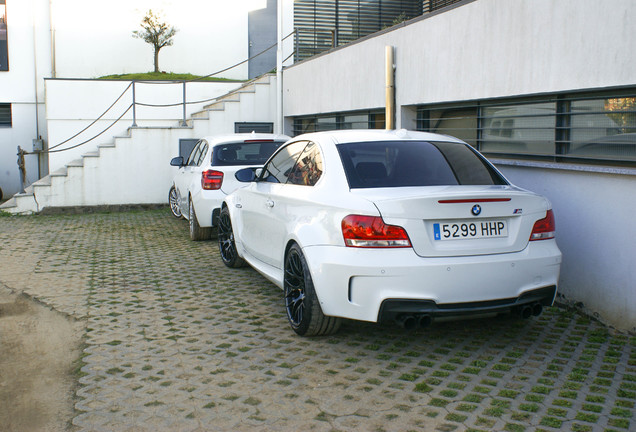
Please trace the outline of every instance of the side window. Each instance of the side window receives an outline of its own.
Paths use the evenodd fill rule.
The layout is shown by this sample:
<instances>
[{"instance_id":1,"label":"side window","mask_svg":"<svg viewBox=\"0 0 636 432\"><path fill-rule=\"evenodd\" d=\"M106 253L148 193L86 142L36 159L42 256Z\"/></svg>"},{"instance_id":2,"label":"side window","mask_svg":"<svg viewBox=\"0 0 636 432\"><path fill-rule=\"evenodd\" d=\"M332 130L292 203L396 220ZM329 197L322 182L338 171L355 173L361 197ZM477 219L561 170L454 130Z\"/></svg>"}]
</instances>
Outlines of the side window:
<instances>
[{"instance_id":1,"label":"side window","mask_svg":"<svg viewBox=\"0 0 636 432\"><path fill-rule=\"evenodd\" d=\"M200 167L207 153L208 147L208 146L207 142L202 142L203 145L200 146L200 152L196 161L196 165Z\"/></svg>"},{"instance_id":2,"label":"side window","mask_svg":"<svg viewBox=\"0 0 636 432\"><path fill-rule=\"evenodd\" d=\"M259 181L262 181L276 183L286 183L292 171L299 156L307 144L307 141L297 141L299 142L294 142L282 148L278 151L264 168Z\"/></svg>"},{"instance_id":3,"label":"side window","mask_svg":"<svg viewBox=\"0 0 636 432\"><path fill-rule=\"evenodd\" d=\"M187 161L186 165L189 166L195 166L198 158L199 157L202 145L204 143L203 141L199 141L193 149L190 154Z\"/></svg>"},{"instance_id":4,"label":"side window","mask_svg":"<svg viewBox=\"0 0 636 432\"><path fill-rule=\"evenodd\" d=\"M298 159L291 174L288 179L288 183L292 184L312 186L315 185L321 176L323 171L322 156L318 146L314 142L309 142Z\"/></svg>"}]
</instances>

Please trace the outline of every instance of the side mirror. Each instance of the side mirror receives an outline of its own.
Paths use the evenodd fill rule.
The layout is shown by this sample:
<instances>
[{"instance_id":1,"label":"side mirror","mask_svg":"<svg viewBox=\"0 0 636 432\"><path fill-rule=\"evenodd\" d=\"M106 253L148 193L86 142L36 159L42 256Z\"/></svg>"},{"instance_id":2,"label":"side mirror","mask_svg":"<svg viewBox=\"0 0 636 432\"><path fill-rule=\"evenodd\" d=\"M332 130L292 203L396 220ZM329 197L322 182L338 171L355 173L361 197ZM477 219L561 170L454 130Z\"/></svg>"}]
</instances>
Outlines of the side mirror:
<instances>
[{"instance_id":1,"label":"side mirror","mask_svg":"<svg viewBox=\"0 0 636 432\"><path fill-rule=\"evenodd\" d=\"M251 167L250 168L246 168L239 170L235 173L235 178L240 182L241 182L245 183L254 181L256 179L255 168Z\"/></svg>"},{"instance_id":2,"label":"side mirror","mask_svg":"<svg viewBox=\"0 0 636 432\"><path fill-rule=\"evenodd\" d=\"M184 160L182 156L177 156L179 157L175 157L170 161L170 165L173 166L182 167L184 164Z\"/></svg>"}]
</instances>

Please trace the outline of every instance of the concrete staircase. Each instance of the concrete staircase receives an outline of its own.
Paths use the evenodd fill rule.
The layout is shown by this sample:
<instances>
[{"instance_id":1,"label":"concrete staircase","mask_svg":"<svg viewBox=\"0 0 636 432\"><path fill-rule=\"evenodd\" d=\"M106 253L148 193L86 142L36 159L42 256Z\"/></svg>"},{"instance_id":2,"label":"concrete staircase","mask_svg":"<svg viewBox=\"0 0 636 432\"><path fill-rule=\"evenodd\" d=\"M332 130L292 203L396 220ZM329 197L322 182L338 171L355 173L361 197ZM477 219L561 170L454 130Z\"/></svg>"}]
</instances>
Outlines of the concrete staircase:
<instances>
[{"instance_id":1,"label":"concrete staircase","mask_svg":"<svg viewBox=\"0 0 636 432\"><path fill-rule=\"evenodd\" d=\"M63 207L167 203L168 193L176 168L169 166L170 159L178 154L178 144L180 138L198 138L209 135L234 133L234 122L275 122L276 104L276 75L268 74L248 82L229 93L219 97L199 111L192 114L184 126L177 124L161 127L130 127L124 136L116 136L98 146L96 151L88 151L80 158L72 161L29 186L24 193L17 194L0 206L0 211L15 214L26 214L37 213L48 207Z\"/></svg>"}]
</instances>

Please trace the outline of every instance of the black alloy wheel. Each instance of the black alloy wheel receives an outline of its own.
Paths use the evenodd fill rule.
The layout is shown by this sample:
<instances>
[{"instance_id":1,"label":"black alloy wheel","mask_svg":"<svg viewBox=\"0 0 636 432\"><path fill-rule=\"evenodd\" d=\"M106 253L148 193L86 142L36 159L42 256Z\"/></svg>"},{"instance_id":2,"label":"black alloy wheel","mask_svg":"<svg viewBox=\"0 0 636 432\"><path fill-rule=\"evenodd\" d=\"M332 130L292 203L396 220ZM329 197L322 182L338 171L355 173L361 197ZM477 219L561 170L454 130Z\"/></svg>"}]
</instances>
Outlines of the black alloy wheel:
<instances>
[{"instance_id":1,"label":"black alloy wheel","mask_svg":"<svg viewBox=\"0 0 636 432\"><path fill-rule=\"evenodd\" d=\"M306 261L299 246L294 243L286 254L284 269L284 293L285 307L289 323L294 331L301 336L316 336L333 334L338 330L341 324L340 318L323 315Z\"/></svg>"},{"instance_id":2,"label":"black alloy wheel","mask_svg":"<svg viewBox=\"0 0 636 432\"><path fill-rule=\"evenodd\" d=\"M223 207L220 213L218 221L218 241L220 254L224 264L228 267L233 268L243 267L245 265L245 261L239 257L236 248L232 226L229 211L227 207Z\"/></svg>"}]
</instances>

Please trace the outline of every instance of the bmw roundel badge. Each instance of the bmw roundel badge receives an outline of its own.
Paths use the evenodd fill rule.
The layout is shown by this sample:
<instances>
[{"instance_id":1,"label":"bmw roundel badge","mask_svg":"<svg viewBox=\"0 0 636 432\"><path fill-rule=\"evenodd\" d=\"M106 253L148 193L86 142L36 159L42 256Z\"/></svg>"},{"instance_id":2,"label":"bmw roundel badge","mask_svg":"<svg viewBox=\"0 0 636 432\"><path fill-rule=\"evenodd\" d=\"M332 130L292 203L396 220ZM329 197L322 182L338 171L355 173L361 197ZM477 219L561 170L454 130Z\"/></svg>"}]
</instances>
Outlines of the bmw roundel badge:
<instances>
[{"instance_id":1,"label":"bmw roundel badge","mask_svg":"<svg viewBox=\"0 0 636 432\"><path fill-rule=\"evenodd\" d=\"M474 216L478 216L481 212L481 208L479 204L478 206L477 204L472 207L471 212Z\"/></svg>"}]
</instances>

